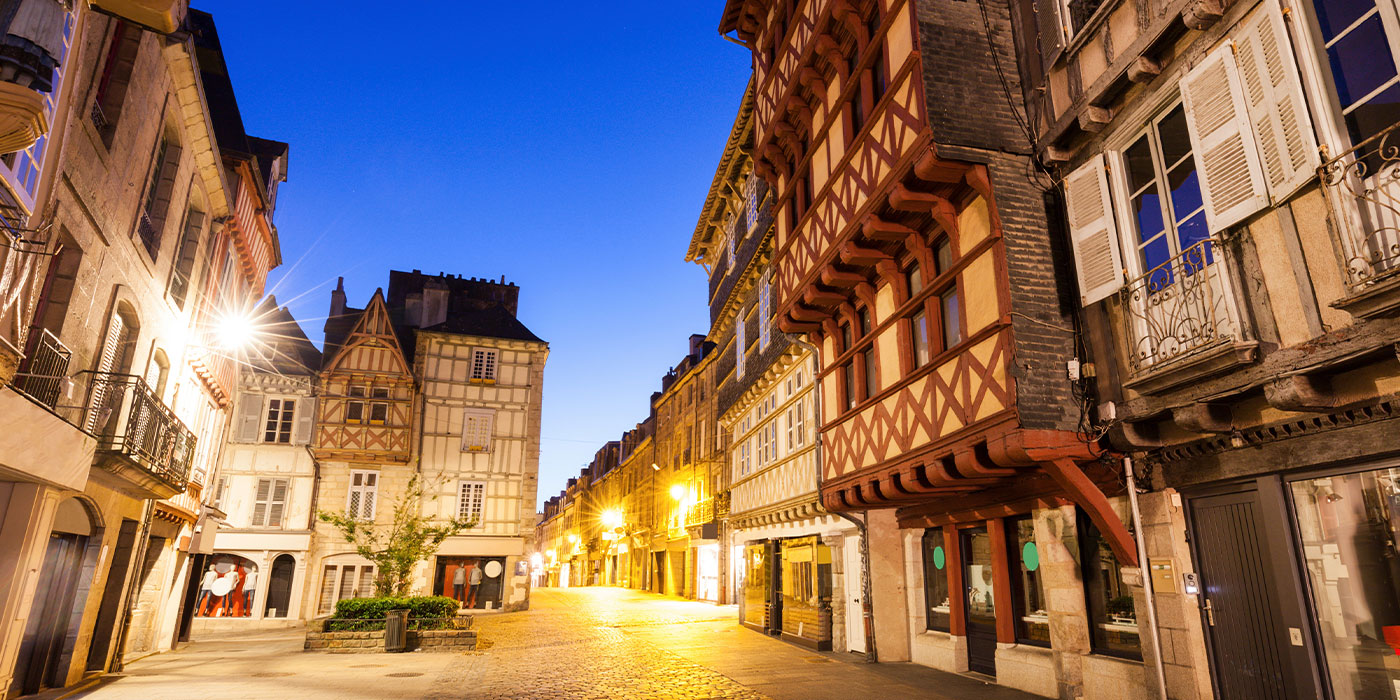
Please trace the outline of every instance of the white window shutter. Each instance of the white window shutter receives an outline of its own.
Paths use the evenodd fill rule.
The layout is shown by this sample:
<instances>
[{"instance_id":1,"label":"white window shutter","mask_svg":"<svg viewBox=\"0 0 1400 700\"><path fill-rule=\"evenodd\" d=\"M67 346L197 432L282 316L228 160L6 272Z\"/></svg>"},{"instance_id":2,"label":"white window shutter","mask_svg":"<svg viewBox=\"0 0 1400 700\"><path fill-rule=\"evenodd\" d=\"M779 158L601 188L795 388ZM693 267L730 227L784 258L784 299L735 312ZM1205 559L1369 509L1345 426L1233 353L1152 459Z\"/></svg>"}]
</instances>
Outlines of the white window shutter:
<instances>
[{"instance_id":1,"label":"white window shutter","mask_svg":"<svg viewBox=\"0 0 1400 700\"><path fill-rule=\"evenodd\" d=\"M271 480L267 479L259 479L256 485L254 510L252 516L252 525L255 527L261 527L267 524L266 519L268 503L271 486Z\"/></svg>"},{"instance_id":2,"label":"white window shutter","mask_svg":"<svg viewBox=\"0 0 1400 700\"><path fill-rule=\"evenodd\" d=\"M1201 183L1209 232L1216 233L1254 213L1267 204L1267 195L1252 129L1248 129L1248 111L1241 86L1232 45L1225 43L1212 52L1182 79L1180 87L1195 160Z\"/></svg>"},{"instance_id":3,"label":"white window shutter","mask_svg":"<svg viewBox=\"0 0 1400 700\"><path fill-rule=\"evenodd\" d=\"M278 479L273 481L271 494L268 505L268 513L266 525L270 527L282 527L285 507L287 496L288 481L284 479Z\"/></svg>"},{"instance_id":4,"label":"white window shutter","mask_svg":"<svg viewBox=\"0 0 1400 700\"><path fill-rule=\"evenodd\" d=\"M1279 4L1267 2L1242 24L1235 38L1235 53L1254 137L1259 149L1268 193L1275 203L1281 202L1316 174L1318 151L1285 23Z\"/></svg>"},{"instance_id":5,"label":"white window shutter","mask_svg":"<svg viewBox=\"0 0 1400 700\"><path fill-rule=\"evenodd\" d=\"M292 439L293 444L305 445L312 441L315 422L316 402L314 398L304 397L296 400L295 424Z\"/></svg>"},{"instance_id":6,"label":"white window shutter","mask_svg":"<svg viewBox=\"0 0 1400 700\"><path fill-rule=\"evenodd\" d=\"M1120 262L1118 234L1108 189L1107 173L1104 156L1099 154L1069 175L1064 182L1070 233L1082 305L1087 306L1116 293L1123 286L1123 274Z\"/></svg>"},{"instance_id":7,"label":"white window shutter","mask_svg":"<svg viewBox=\"0 0 1400 700\"><path fill-rule=\"evenodd\" d=\"M261 395L251 394L243 394L237 426L236 442L253 443L258 441L264 414L265 403Z\"/></svg>"}]
</instances>

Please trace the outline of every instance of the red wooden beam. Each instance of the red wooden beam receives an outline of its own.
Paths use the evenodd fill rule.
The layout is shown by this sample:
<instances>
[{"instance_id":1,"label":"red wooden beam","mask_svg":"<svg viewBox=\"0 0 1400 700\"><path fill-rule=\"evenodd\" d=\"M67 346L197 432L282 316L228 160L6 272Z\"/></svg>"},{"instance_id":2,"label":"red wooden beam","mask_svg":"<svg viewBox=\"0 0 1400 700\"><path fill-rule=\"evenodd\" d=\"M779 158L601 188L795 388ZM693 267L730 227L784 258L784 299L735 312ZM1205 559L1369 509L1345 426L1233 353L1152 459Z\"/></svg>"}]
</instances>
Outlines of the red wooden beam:
<instances>
[{"instance_id":1,"label":"red wooden beam","mask_svg":"<svg viewBox=\"0 0 1400 700\"><path fill-rule=\"evenodd\" d=\"M821 271L820 276L824 284L830 286L850 288L860 283L865 281L865 277L859 273L842 271L830 266L828 266Z\"/></svg>"},{"instance_id":2,"label":"red wooden beam","mask_svg":"<svg viewBox=\"0 0 1400 700\"><path fill-rule=\"evenodd\" d=\"M996 636L999 643L1015 644L1016 640L1014 621L1014 609L1011 582L1009 553L1007 543L1005 521L1001 518L994 518L986 521L990 542L993 574L994 600L997 612L995 618Z\"/></svg>"},{"instance_id":3,"label":"red wooden beam","mask_svg":"<svg viewBox=\"0 0 1400 700\"><path fill-rule=\"evenodd\" d=\"M918 234L915 230L904 225L883 219L877 216L872 216L863 223L862 230L865 236L873 240L884 242L903 242L907 236Z\"/></svg>"},{"instance_id":4,"label":"red wooden beam","mask_svg":"<svg viewBox=\"0 0 1400 700\"><path fill-rule=\"evenodd\" d=\"M963 574L963 555L959 534L954 527L943 527L945 553L945 565L947 573L950 603L950 634L960 636L966 636L966 621L966 589Z\"/></svg>"},{"instance_id":5,"label":"red wooden beam","mask_svg":"<svg viewBox=\"0 0 1400 700\"><path fill-rule=\"evenodd\" d=\"M1108 542L1119 562L1125 565L1135 567L1139 566L1135 541L1125 525L1111 506L1107 497L1085 473L1074 460L1062 458L1044 463L1044 468L1064 490L1087 514Z\"/></svg>"}]
</instances>

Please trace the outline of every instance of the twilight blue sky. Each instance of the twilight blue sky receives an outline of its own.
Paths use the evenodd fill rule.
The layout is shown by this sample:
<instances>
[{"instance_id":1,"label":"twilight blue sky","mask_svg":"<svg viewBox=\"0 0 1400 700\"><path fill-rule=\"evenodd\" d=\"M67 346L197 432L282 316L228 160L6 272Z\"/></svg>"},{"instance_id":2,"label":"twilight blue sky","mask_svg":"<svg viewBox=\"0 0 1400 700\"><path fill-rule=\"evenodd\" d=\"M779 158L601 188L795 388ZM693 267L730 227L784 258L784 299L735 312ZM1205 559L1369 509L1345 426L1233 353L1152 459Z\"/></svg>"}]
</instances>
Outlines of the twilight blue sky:
<instances>
[{"instance_id":1,"label":"twilight blue sky","mask_svg":"<svg viewBox=\"0 0 1400 700\"><path fill-rule=\"evenodd\" d=\"M197 0L194 6L214 14L247 131L291 144L290 177L280 190L277 217L285 264L271 275L276 296L291 308L317 343L336 277L344 275L351 305L361 306L394 268L508 279L521 286L519 318L551 346L545 381L539 500L555 495L605 441L616 438L646 415L648 398L667 368L684 356L688 334L707 331L704 270L682 260L748 76L748 52L718 36L720 1L438 3L428 12L392 12L399 6L380 2L315 3L236 0Z\"/></svg>"}]
</instances>

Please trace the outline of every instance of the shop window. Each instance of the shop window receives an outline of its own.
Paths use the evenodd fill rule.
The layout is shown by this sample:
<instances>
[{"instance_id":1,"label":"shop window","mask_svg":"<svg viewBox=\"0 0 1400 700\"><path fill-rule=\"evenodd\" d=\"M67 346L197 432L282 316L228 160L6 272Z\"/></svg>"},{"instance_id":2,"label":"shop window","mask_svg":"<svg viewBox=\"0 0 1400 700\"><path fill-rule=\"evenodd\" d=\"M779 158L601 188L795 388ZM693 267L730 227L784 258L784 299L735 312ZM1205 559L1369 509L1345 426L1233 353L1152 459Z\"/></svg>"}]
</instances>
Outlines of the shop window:
<instances>
[{"instance_id":1,"label":"shop window","mask_svg":"<svg viewBox=\"0 0 1400 700\"><path fill-rule=\"evenodd\" d=\"M1303 561L1316 618L1315 625L1325 656L1333 697L1337 700L1390 697L1400 685L1400 666L1396 666L1396 648L1400 648L1400 565L1400 469L1390 468L1297 481L1290 484Z\"/></svg>"},{"instance_id":2,"label":"shop window","mask_svg":"<svg viewBox=\"0 0 1400 700\"><path fill-rule=\"evenodd\" d=\"M928 630L950 631L950 596L947 567L952 563L947 560L943 528L937 527L926 529L922 538L925 600L926 612L926 626Z\"/></svg>"},{"instance_id":3,"label":"shop window","mask_svg":"<svg viewBox=\"0 0 1400 700\"><path fill-rule=\"evenodd\" d=\"M212 557L206 570L201 574L199 592L196 602L195 615L202 617L251 617L259 572L256 564L240 556L225 554L217 554Z\"/></svg>"},{"instance_id":4,"label":"shop window","mask_svg":"<svg viewBox=\"0 0 1400 700\"><path fill-rule=\"evenodd\" d=\"M1017 642L1043 646L1050 646L1048 603L1044 588L1041 551L1036 542L1033 516L1025 516L1008 520L1007 525L1008 558L1011 563L1014 619Z\"/></svg>"},{"instance_id":5,"label":"shop window","mask_svg":"<svg viewBox=\"0 0 1400 700\"><path fill-rule=\"evenodd\" d=\"M1131 590L1122 580L1121 566L1106 540L1087 515L1080 511L1078 517L1079 546L1081 555L1081 570L1090 625L1091 647L1095 653L1138 659L1142 657L1137 617Z\"/></svg>"}]
</instances>

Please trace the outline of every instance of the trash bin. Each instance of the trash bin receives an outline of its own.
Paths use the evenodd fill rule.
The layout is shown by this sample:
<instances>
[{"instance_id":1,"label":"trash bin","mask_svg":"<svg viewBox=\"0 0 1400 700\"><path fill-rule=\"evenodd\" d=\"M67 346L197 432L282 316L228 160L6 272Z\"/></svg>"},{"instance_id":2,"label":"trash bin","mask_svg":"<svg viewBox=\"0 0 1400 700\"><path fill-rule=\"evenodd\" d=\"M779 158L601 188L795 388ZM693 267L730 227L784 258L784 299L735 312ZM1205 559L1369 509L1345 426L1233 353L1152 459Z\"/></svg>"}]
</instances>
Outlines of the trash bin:
<instances>
[{"instance_id":1,"label":"trash bin","mask_svg":"<svg viewBox=\"0 0 1400 700\"><path fill-rule=\"evenodd\" d=\"M384 639L385 652L403 652L407 650L407 625L409 610L405 609L387 610L385 619L386 623Z\"/></svg>"}]
</instances>

